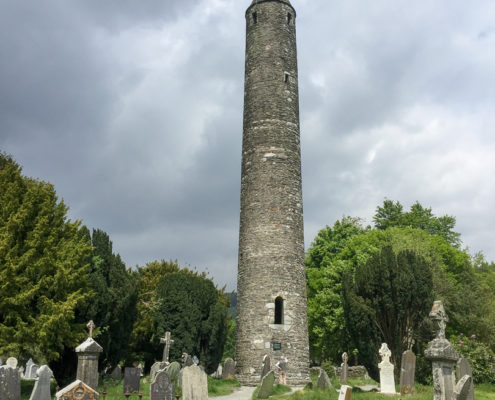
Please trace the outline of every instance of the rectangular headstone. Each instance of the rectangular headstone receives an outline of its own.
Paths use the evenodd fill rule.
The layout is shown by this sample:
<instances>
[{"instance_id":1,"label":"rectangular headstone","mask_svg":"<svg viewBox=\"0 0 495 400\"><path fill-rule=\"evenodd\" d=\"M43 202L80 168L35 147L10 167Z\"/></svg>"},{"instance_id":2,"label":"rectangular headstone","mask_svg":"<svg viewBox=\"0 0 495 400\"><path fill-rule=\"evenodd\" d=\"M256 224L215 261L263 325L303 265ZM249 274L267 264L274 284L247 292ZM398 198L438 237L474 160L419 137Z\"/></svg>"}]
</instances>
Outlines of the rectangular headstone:
<instances>
[{"instance_id":1,"label":"rectangular headstone","mask_svg":"<svg viewBox=\"0 0 495 400\"><path fill-rule=\"evenodd\" d=\"M141 373L140 369L136 368L126 367L124 370L124 393L131 392L139 392L140 388L140 383Z\"/></svg>"},{"instance_id":2,"label":"rectangular headstone","mask_svg":"<svg viewBox=\"0 0 495 400\"><path fill-rule=\"evenodd\" d=\"M155 376L154 380L150 386L150 400L174 400L174 386L168 374L165 370L160 370Z\"/></svg>"},{"instance_id":3,"label":"rectangular headstone","mask_svg":"<svg viewBox=\"0 0 495 400\"><path fill-rule=\"evenodd\" d=\"M0 400L21 400L21 392L20 377L18 369L7 366L0 366Z\"/></svg>"},{"instance_id":4,"label":"rectangular headstone","mask_svg":"<svg viewBox=\"0 0 495 400\"><path fill-rule=\"evenodd\" d=\"M80 380L76 380L76 381L61 390L57 392L55 396L56 400L98 400L99 395L100 394Z\"/></svg>"},{"instance_id":5,"label":"rectangular headstone","mask_svg":"<svg viewBox=\"0 0 495 400\"><path fill-rule=\"evenodd\" d=\"M37 374L38 378L35 383L34 387L29 400L51 400L50 385L50 381L53 375L52 371L50 369L47 365L43 365L37 370Z\"/></svg>"},{"instance_id":6,"label":"rectangular headstone","mask_svg":"<svg viewBox=\"0 0 495 400\"><path fill-rule=\"evenodd\" d=\"M122 378L122 370L120 366L121 365L117 365L113 370L110 375L111 378L115 380L121 380Z\"/></svg>"},{"instance_id":7,"label":"rectangular headstone","mask_svg":"<svg viewBox=\"0 0 495 400\"><path fill-rule=\"evenodd\" d=\"M262 380L257 396L257 398L262 399L266 399L270 396L275 380L275 376L274 371L270 371Z\"/></svg>"},{"instance_id":8,"label":"rectangular headstone","mask_svg":"<svg viewBox=\"0 0 495 400\"><path fill-rule=\"evenodd\" d=\"M224 363L222 374L222 378L225 379L234 379L235 377L235 363L233 359L231 358L227 358Z\"/></svg>"},{"instance_id":9,"label":"rectangular headstone","mask_svg":"<svg viewBox=\"0 0 495 400\"><path fill-rule=\"evenodd\" d=\"M191 365L193 366L185 367L182 371L182 400L208 400L208 394L207 375L200 367L196 365Z\"/></svg>"},{"instance_id":10,"label":"rectangular headstone","mask_svg":"<svg viewBox=\"0 0 495 400\"><path fill-rule=\"evenodd\" d=\"M472 378L473 374L471 366L468 360L462 357L457 361L456 373L457 381L459 381L466 375L470 376ZM467 400L473 400L475 399L474 390L474 385L471 378L467 395Z\"/></svg>"},{"instance_id":11,"label":"rectangular headstone","mask_svg":"<svg viewBox=\"0 0 495 400\"><path fill-rule=\"evenodd\" d=\"M339 394L338 400L350 400L351 398L352 391L352 387L346 385L342 385L340 389Z\"/></svg>"},{"instance_id":12,"label":"rectangular headstone","mask_svg":"<svg viewBox=\"0 0 495 400\"><path fill-rule=\"evenodd\" d=\"M416 359L416 355L410 350L408 350L403 352L401 364L400 386L400 393L403 395L411 394L414 390L415 371Z\"/></svg>"}]
</instances>

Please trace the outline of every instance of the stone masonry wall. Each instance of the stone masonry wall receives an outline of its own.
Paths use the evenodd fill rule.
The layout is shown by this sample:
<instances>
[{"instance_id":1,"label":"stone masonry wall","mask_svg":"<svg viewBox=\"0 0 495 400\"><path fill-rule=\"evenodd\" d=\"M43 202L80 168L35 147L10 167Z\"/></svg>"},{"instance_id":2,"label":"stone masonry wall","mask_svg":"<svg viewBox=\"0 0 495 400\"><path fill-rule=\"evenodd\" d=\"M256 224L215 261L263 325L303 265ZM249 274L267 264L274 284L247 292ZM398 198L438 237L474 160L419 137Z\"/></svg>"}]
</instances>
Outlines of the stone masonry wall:
<instances>
[{"instance_id":1,"label":"stone masonry wall","mask_svg":"<svg viewBox=\"0 0 495 400\"><path fill-rule=\"evenodd\" d=\"M236 346L237 378L244 384L259 384L263 355L269 353L273 366L282 355L288 358L287 380L290 385L309 382L309 350L307 324L306 289L304 261L303 212L302 202L297 63L295 20L296 14L288 0L255 0L246 12L247 33L246 48L244 115L238 279L238 317ZM281 324L275 324L275 300L278 296L283 299L283 319ZM281 343L281 350L273 350L273 343Z\"/></svg>"}]
</instances>

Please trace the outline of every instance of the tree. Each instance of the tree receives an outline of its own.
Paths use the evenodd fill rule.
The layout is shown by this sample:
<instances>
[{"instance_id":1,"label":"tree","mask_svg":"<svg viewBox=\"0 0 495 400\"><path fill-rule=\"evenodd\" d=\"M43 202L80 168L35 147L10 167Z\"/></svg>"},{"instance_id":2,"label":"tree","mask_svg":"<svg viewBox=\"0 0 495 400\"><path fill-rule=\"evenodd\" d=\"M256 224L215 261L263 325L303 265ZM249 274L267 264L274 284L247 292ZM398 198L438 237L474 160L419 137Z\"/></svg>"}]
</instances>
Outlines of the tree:
<instances>
[{"instance_id":1,"label":"tree","mask_svg":"<svg viewBox=\"0 0 495 400\"><path fill-rule=\"evenodd\" d=\"M22 361L32 357L41 362L50 362L59 358L66 348L74 349L85 335L84 325L74 325L77 310L93 295L87 286L88 268L85 262L91 250L90 244L80 227L80 221L73 222L67 219L67 208L63 201L58 201L54 187L48 183L23 176L21 168L11 157L0 153L0 357L15 353Z\"/></svg>"}]
</instances>

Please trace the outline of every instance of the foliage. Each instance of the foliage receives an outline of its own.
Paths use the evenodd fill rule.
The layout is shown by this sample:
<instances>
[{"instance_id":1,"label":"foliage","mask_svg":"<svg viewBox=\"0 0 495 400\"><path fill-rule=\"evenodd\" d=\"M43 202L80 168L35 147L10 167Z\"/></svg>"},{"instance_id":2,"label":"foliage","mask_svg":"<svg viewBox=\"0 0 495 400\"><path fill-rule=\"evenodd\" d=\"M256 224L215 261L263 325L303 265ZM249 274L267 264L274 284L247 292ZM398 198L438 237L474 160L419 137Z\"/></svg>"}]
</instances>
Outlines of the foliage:
<instances>
[{"instance_id":1,"label":"foliage","mask_svg":"<svg viewBox=\"0 0 495 400\"><path fill-rule=\"evenodd\" d=\"M0 353L0 357L15 354L22 362L32 357L39 362L47 363L58 359L66 348L74 349L85 335L85 327L74 323L77 310L92 296L87 286L88 266L84 264L91 250L90 244L80 228L80 223L67 220L67 208L63 201L58 201L54 187L49 183L22 176L21 167L10 157L0 153Z\"/></svg>"},{"instance_id":2,"label":"foliage","mask_svg":"<svg viewBox=\"0 0 495 400\"><path fill-rule=\"evenodd\" d=\"M454 335L450 337L450 342L455 344L457 352L459 353L470 362L473 372L473 379L475 384L480 383L490 383L495 384L495 357L489 347L478 339L478 335L474 334L468 335L461 333L458 335Z\"/></svg>"},{"instance_id":3,"label":"foliage","mask_svg":"<svg viewBox=\"0 0 495 400\"><path fill-rule=\"evenodd\" d=\"M86 320L92 319L97 326L96 339L104 350L99 363L101 369L116 366L123 357L127 349L133 324L136 318L136 307L137 291L135 283L135 275L127 271L125 265L118 254L113 254L112 243L107 233L100 230L93 230L91 241L93 248L91 258L91 271L89 277L89 283L95 294L85 312Z\"/></svg>"},{"instance_id":4,"label":"foliage","mask_svg":"<svg viewBox=\"0 0 495 400\"><path fill-rule=\"evenodd\" d=\"M224 352L222 358L223 361L228 358L235 359L235 340L236 324L236 320L229 316L227 324L227 332L226 339L224 347Z\"/></svg>"}]
</instances>

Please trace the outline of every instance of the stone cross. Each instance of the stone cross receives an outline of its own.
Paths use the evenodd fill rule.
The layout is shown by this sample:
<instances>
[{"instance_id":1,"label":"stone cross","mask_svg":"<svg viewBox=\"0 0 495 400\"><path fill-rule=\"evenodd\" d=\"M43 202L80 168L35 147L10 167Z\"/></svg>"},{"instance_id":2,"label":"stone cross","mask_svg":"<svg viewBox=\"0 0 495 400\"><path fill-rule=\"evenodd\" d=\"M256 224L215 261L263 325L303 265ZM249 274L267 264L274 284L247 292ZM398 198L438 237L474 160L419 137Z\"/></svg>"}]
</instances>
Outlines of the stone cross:
<instances>
[{"instance_id":1,"label":"stone cross","mask_svg":"<svg viewBox=\"0 0 495 400\"><path fill-rule=\"evenodd\" d=\"M160 343L165 345L163 353L163 357L162 361L167 362L169 361L169 357L170 345L174 343L173 339L172 341L171 338L171 334L170 332L166 332L164 338L160 338Z\"/></svg>"},{"instance_id":2,"label":"stone cross","mask_svg":"<svg viewBox=\"0 0 495 400\"><path fill-rule=\"evenodd\" d=\"M431 319L437 323L439 329L436 336L437 339L445 339L445 332L447 324L449 320L444 308L442 301L435 301L431 311L429 315Z\"/></svg>"},{"instance_id":3,"label":"stone cross","mask_svg":"<svg viewBox=\"0 0 495 400\"><path fill-rule=\"evenodd\" d=\"M93 331L95 327L95 325L93 321L91 319L86 326L87 327L89 331L89 336L87 337L92 338L93 336Z\"/></svg>"}]
</instances>

